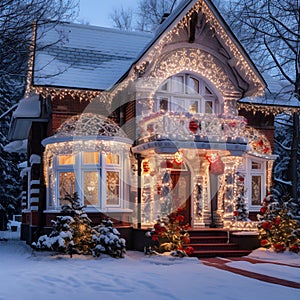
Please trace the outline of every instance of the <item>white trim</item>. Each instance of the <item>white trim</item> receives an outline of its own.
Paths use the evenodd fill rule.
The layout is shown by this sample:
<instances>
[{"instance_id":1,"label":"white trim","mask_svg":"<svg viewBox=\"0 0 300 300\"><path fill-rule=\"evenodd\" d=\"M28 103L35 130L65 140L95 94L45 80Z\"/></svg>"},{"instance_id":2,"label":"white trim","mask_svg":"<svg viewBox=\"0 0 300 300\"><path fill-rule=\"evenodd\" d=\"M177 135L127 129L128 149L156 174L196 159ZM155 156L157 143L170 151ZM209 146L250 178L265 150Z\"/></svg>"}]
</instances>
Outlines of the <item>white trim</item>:
<instances>
[{"instance_id":1,"label":"white trim","mask_svg":"<svg viewBox=\"0 0 300 300\"><path fill-rule=\"evenodd\" d=\"M36 184L40 184L40 180L30 180L30 185Z\"/></svg>"},{"instance_id":2,"label":"white trim","mask_svg":"<svg viewBox=\"0 0 300 300\"><path fill-rule=\"evenodd\" d=\"M80 199L84 202L84 172L94 171L98 172L99 181L98 182L98 202L97 206L91 205L86 206L87 209L95 209L99 211L107 209L118 209L116 210L124 209L127 205L125 203L128 198L124 199L125 192L128 193L130 192L125 190L127 178L124 178L125 174L131 174L123 171L128 163L128 159L124 152L124 149L120 148L120 153L111 152L119 156L119 164L106 164L105 152L97 151L99 156L99 160L97 164L83 164L83 156L84 150L75 154L75 165L58 165L58 155L53 157L52 165L54 180L53 179L54 184L50 184L50 178L51 172L47 172L48 176L47 181L47 211L60 210L59 174L62 172L70 172L74 173L75 179L75 191L77 191ZM113 172L118 172L119 176L119 201L117 205L106 205L106 173L110 171ZM52 199L50 200L51 190L54 195L55 203L50 206Z\"/></svg>"},{"instance_id":3,"label":"white trim","mask_svg":"<svg viewBox=\"0 0 300 300\"><path fill-rule=\"evenodd\" d=\"M261 207L260 204L256 205L252 205L252 176L260 176L261 178L260 197L260 201L262 201L265 195L267 186L267 178L266 174L267 168L266 162L267 164L267 159L262 158L247 154L246 154L243 159L243 163L241 167L237 169L239 170L238 171L245 175L244 188L245 186L245 195L248 200L248 208L249 212L255 211L259 211L260 207ZM262 165L260 169L252 169L252 162L256 162Z\"/></svg>"}]
</instances>

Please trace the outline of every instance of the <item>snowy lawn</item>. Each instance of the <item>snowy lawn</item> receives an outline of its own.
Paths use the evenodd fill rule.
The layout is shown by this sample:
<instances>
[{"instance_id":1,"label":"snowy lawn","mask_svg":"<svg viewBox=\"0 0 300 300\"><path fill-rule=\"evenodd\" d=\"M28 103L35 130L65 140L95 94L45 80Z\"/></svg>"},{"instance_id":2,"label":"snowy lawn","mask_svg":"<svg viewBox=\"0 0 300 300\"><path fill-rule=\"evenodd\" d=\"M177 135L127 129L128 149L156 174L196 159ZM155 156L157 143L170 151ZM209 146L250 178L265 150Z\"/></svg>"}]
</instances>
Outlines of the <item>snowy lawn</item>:
<instances>
[{"instance_id":1,"label":"snowy lawn","mask_svg":"<svg viewBox=\"0 0 300 300\"><path fill-rule=\"evenodd\" d=\"M0 300L55 299L70 299L75 300L80 299L124 299L138 300L162 299L179 300L192 299L215 300L225 299L232 300L288 299L293 300L300 299L300 289L289 288L252 279L203 265L195 258L174 258L170 256L145 256L142 252L128 251L125 259L114 259L104 255L97 259L85 256L77 256L71 257L59 255L54 256L46 252L35 252L23 242L17 239L17 232L0 232L0 238L7 237L9 241L0 241ZM291 263L300 265L300 256L280 255L275 253L258 250L252 253L249 257L261 258L270 262L266 264L257 264L253 265L243 262L230 262L229 265L284 279L300 282L299 274L300 269L272 264L272 260Z\"/></svg>"}]
</instances>

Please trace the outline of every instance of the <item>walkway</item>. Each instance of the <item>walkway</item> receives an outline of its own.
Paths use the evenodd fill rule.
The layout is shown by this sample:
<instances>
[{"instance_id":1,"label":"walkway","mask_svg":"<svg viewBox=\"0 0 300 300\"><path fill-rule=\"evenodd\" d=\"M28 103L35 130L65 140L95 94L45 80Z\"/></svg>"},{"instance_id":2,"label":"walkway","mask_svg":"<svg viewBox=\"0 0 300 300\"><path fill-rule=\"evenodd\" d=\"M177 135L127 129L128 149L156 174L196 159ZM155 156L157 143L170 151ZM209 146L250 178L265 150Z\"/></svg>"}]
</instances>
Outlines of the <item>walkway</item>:
<instances>
[{"instance_id":1,"label":"walkway","mask_svg":"<svg viewBox=\"0 0 300 300\"><path fill-rule=\"evenodd\" d=\"M280 285L295 288L300 290L300 283L269 276L260 274L253 272L237 268L232 267L227 265L227 263L235 261L246 261L252 263L250 264L255 264L270 263L270 262L258 260L246 257L241 257L221 258L218 257L214 258L200 258L199 260L205 265L217 268L223 270L231 272L237 274L255 279L266 282ZM300 273L300 266L293 266L281 263L277 263L271 262L274 264L282 265L291 267L295 268L299 268Z\"/></svg>"}]
</instances>

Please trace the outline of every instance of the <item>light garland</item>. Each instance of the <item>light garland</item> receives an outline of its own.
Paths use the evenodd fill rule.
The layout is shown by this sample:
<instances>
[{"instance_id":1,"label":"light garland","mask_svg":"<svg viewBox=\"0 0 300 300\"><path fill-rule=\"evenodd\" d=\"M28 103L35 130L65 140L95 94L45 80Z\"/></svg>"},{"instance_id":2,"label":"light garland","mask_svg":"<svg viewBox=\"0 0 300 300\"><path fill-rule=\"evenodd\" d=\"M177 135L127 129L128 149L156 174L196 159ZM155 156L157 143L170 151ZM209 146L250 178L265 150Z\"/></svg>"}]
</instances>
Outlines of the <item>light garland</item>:
<instances>
[{"instance_id":1,"label":"light garland","mask_svg":"<svg viewBox=\"0 0 300 300\"><path fill-rule=\"evenodd\" d=\"M254 115L259 112L265 115L275 115L283 113L288 114L298 113L300 112L300 108L294 107L287 107L289 106L283 107L285 106L262 105L250 103L238 103L238 109L239 111L243 109L247 112L252 112Z\"/></svg>"},{"instance_id":2,"label":"light garland","mask_svg":"<svg viewBox=\"0 0 300 300\"><path fill-rule=\"evenodd\" d=\"M28 73L26 79L26 83L25 96L28 97L32 89L31 88L31 84L33 73L33 66L34 56L36 37L36 30L37 26L36 23L33 23L33 27L32 31L33 31L31 42L29 49L28 69Z\"/></svg>"},{"instance_id":3,"label":"light garland","mask_svg":"<svg viewBox=\"0 0 300 300\"><path fill-rule=\"evenodd\" d=\"M170 44L172 41L174 36L178 35L181 29L184 29L188 27L192 16L194 13L198 13L201 10L205 15L205 22L210 24L210 30L214 29L214 34L219 36L225 43L232 55L230 56L235 58L237 62L236 65L238 67L243 71L245 75L253 84L257 90L257 95L263 94L264 90L264 86L252 69L247 61L240 52L237 46L228 37L228 33L225 31L208 6L204 0L198 0L194 5L180 21L172 28L162 36L158 42L154 45L152 50L151 50L145 55L144 59L135 66L136 73L132 73L132 79L134 80L136 74L144 74L147 68L153 66L151 65L156 65L155 61L155 57L159 57L161 54L165 45ZM156 63L158 60L156 58Z\"/></svg>"}]
</instances>

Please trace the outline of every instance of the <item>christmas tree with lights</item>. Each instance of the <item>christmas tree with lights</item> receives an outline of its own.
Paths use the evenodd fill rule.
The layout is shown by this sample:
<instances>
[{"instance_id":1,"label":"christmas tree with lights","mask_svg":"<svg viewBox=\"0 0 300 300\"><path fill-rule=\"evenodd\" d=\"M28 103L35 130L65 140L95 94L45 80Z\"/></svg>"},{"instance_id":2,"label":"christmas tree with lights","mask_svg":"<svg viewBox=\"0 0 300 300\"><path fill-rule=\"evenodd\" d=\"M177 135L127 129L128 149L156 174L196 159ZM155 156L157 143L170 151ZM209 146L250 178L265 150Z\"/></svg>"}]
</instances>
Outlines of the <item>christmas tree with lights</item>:
<instances>
[{"instance_id":1,"label":"christmas tree with lights","mask_svg":"<svg viewBox=\"0 0 300 300\"><path fill-rule=\"evenodd\" d=\"M32 247L37 250L46 250L55 251L68 254L72 257L73 254L82 254L86 255L90 254L99 257L102 252L116 258L124 258L126 242L124 238L120 238L120 234L117 229L113 227L113 223L110 219L102 220L101 224L95 227L91 226L91 221L85 212L77 193L75 192L73 196L66 194L63 200L64 203L61 209L61 215L56 217L56 221L52 221L53 225L53 230L49 236L45 235L41 236L36 243L32 243Z\"/></svg>"},{"instance_id":2,"label":"christmas tree with lights","mask_svg":"<svg viewBox=\"0 0 300 300\"><path fill-rule=\"evenodd\" d=\"M247 199L245 195L244 186L244 177L241 175L239 175L237 184L238 194L236 201L236 204L234 214L236 220L239 221L249 221L249 213L247 205Z\"/></svg>"},{"instance_id":3,"label":"christmas tree with lights","mask_svg":"<svg viewBox=\"0 0 300 300\"><path fill-rule=\"evenodd\" d=\"M259 239L262 247L269 248L273 249L276 252L283 252L287 250L298 253L300 249L300 228L298 228L296 220L293 217L288 208L288 203L286 202L279 203L273 199L272 195L268 195L268 196L264 198L263 203L258 216L259 222L258 226L259 232Z\"/></svg>"},{"instance_id":4,"label":"christmas tree with lights","mask_svg":"<svg viewBox=\"0 0 300 300\"><path fill-rule=\"evenodd\" d=\"M61 208L61 215L56 217L55 222L53 219L53 230L49 236L45 235L41 236L36 243L32 243L32 247L35 249L39 249L50 250L70 254L90 254L93 247L95 246L92 240L93 230L91 226L91 221L84 210L77 193L74 193L74 195L66 194L63 200L64 204Z\"/></svg>"}]
</instances>

